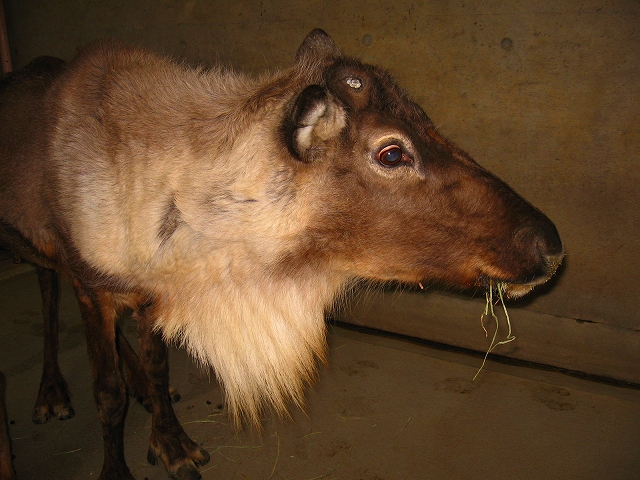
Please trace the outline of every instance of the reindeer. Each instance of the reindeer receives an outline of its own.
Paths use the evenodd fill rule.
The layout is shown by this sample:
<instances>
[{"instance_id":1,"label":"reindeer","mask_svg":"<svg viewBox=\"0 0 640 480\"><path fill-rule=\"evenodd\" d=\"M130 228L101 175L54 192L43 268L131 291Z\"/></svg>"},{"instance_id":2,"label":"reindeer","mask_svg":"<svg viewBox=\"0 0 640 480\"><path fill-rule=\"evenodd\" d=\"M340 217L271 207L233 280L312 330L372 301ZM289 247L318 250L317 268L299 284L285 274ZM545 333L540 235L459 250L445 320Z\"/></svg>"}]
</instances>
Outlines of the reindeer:
<instances>
[{"instance_id":1,"label":"reindeer","mask_svg":"<svg viewBox=\"0 0 640 480\"><path fill-rule=\"evenodd\" d=\"M185 347L199 364L213 369L225 392L228 413L239 424L257 424L264 410L284 411L291 405L302 405L306 386L315 379L318 363L326 360L325 315L340 295L358 279L414 284L428 279L463 288L487 288L500 281L508 295L517 298L554 274L564 254L554 223L447 140L383 69L344 56L326 32L314 29L301 44L292 68L255 78L217 68L191 68L138 48L102 41L85 48L62 72L44 80L27 75L6 85L0 99L0 237L26 259L67 276L74 288L85 327L104 444L102 479L133 479L124 459L123 430L127 388L120 372L115 324L122 311L131 308L138 323L139 363L148 380L152 422L148 460L163 462L172 479L201 478L196 468L209 460L209 454L187 436L173 412L168 391L167 341Z\"/></svg>"}]
</instances>

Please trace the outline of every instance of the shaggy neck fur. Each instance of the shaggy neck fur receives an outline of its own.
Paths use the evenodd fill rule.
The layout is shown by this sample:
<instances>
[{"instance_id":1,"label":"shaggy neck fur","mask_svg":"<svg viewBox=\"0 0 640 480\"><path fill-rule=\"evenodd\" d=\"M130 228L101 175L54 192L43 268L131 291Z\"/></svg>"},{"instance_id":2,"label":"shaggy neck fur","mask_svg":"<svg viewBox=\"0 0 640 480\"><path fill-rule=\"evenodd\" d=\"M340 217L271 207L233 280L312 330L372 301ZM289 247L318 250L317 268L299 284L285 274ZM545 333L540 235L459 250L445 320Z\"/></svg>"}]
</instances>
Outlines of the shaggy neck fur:
<instances>
[{"instance_id":1,"label":"shaggy neck fur","mask_svg":"<svg viewBox=\"0 0 640 480\"><path fill-rule=\"evenodd\" d=\"M264 273L258 273L241 280L231 278L214 283L190 279L188 284L165 293L158 303L158 311L162 312L156 324L167 340L178 340L204 366L212 367L226 394L230 415L239 424L245 421L257 425L265 408L273 407L280 413L285 412L290 401L299 406L303 403L305 385L315 379L318 360L325 361L326 347L324 314L346 282L341 279L310 275L305 278L266 278Z\"/></svg>"}]
</instances>

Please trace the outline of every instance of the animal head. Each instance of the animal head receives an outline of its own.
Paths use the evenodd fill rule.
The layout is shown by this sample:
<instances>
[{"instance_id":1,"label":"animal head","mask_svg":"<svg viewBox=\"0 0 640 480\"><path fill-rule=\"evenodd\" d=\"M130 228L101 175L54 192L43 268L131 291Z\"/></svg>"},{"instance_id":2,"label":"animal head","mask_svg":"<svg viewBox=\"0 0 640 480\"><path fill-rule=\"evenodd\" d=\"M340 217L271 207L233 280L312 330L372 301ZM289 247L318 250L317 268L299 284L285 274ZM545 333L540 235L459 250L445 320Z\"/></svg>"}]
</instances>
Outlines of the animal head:
<instances>
[{"instance_id":1,"label":"animal head","mask_svg":"<svg viewBox=\"0 0 640 480\"><path fill-rule=\"evenodd\" d=\"M519 296L551 277L561 261L563 248L556 228L546 216L523 199L502 181L481 167L468 155L443 137L423 110L409 99L384 70L341 55L331 38L321 30L314 30L302 44L297 54L297 66L314 80L302 89L290 106L282 124L281 135L292 157L301 164L299 171L316 187L312 198L316 208L313 218L294 249L281 259L284 265L326 262L335 269L355 276L384 281L391 280L413 283L431 280L462 288L487 286L490 280L504 282L508 295Z\"/></svg>"}]
</instances>

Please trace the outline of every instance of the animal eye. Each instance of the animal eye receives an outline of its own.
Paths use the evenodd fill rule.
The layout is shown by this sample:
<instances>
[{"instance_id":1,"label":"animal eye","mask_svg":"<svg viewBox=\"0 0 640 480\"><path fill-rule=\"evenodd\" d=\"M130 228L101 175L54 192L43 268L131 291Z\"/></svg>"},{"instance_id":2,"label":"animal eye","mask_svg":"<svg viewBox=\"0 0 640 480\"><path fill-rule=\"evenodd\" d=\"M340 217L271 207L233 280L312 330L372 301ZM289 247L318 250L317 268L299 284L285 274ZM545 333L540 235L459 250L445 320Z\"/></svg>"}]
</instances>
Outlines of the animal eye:
<instances>
[{"instance_id":1,"label":"animal eye","mask_svg":"<svg viewBox=\"0 0 640 480\"><path fill-rule=\"evenodd\" d=\"M378 153L377 158L378 162L386 167L395 167L404 162L409 162L402 150L399 146L395 145L391 145L384 148Z\"/></svg>"}]
</instances>

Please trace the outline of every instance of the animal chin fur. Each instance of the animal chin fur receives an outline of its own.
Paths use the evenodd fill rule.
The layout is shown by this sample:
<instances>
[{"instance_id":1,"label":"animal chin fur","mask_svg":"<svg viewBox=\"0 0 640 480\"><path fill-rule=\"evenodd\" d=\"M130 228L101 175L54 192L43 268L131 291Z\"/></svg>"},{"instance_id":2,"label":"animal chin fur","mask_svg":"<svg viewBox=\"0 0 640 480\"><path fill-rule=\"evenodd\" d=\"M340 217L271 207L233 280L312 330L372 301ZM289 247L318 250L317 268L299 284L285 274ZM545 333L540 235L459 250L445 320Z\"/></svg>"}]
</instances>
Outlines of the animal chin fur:
<instances>
[{"instance_id":1,"label":"animal chin fur","mask_svg":"<svg viewBox=\"0 0 640 480\"><path fill-rule=\"evenodd\" d=\"M254 272L240 277L237 273L214 282L189 278L189 283L165 292L159 299L157 311L162 313L154 327L161 330L166 340L177 341L189 351L202 365L213 368L225 391L230 415L239 424L245 421L259 425L261 412L270 407L284 414L290 401L299 406L303 403L305 385L315 379L318 360L324 361L326 348L324 315L345 282L338 278L324 278L310 275L306 278L274 278L266 272Z\"/></svg>"}]
</instances>

